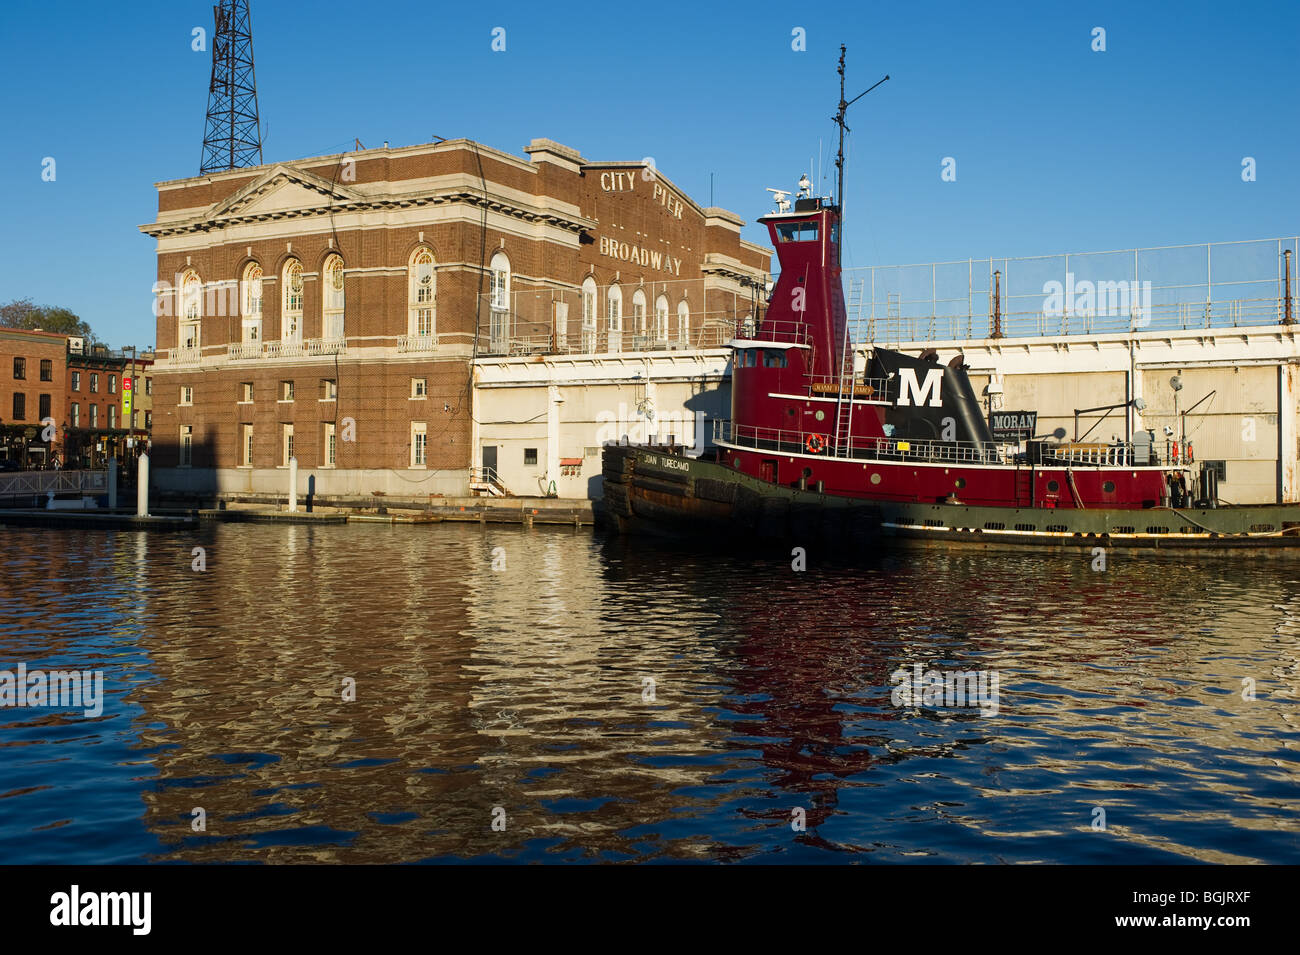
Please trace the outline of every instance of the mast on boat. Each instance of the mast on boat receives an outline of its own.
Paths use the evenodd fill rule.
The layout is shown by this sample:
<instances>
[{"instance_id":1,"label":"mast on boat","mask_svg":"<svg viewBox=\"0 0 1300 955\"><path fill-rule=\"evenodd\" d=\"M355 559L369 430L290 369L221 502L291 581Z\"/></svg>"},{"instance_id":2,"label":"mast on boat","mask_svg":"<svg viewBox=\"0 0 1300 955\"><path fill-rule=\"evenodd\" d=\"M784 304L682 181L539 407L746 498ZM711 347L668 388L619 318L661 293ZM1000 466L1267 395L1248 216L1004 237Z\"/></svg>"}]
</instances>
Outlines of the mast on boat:
<instances>
[{"instance_id":1,"label":"mast on boat","mask_svg":"<svg viewBox=\"0 0 1300 955\"><path fill-rule=\"evenodd\" d=\"M856 376L851 326L846 309L844 325L844 337L841 347L839 375L839 391L836 406L836 421L833 453L837 456L851 456L853 404ZM838 127L837 182L835 201L838 220L838 239L834 244L836 255L836 281L840 282L839 273L842 266L842 250L844 239L843 208L844 166L844 134L848 129L845 119L848 107L890 79L889 74L849 102L845 100L845 45L841 44L838 70L840 85L840 98L836 115L832 118Z\"/></svg>"},{"instance_id":2,"label":"mast on boat","mask_svg":"<svg viewBox=\"0 0 1300 955\"><path fill-rule=\"evenodd\" d=\"M843 216L844 160L843 144L845 132L850 131L844 122L848 107L890 79L889 74L849 102L844 99L845 83L845 58L846 46L841 44L838 65L838 72L840 80L840 97L837 113L832 119L838 127L838 148L836 161L837 171L837 186L835 198L839 217L839 241L836 246L837 259L836 264L837 268L842 266L842 248L844 235Z\"/></svg>"}]
</instances>

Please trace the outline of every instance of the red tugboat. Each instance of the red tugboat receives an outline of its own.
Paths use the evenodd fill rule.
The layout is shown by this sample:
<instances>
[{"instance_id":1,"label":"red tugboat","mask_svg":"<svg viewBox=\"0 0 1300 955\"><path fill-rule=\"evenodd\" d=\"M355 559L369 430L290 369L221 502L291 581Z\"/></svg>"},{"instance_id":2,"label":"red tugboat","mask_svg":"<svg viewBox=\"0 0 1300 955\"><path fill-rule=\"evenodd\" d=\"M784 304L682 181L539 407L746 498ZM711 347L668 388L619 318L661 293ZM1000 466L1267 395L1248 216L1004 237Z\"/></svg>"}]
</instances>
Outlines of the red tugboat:
<instances>
[{"instance_id":1,"label":"red tugboat","mask_svg":"<svg viewBox=\"0 0 1300 955\"><path fill-rule=\"evenodd\" d=\"M941 366L929 351L917 357L877 347L861 372L856 367L857 344L850 337L841 282L839 206L813 195L804 179L791 210L785 193L777 192L778 210L758 220L767 226L781 270L761 324L732 342L732 420L714 422L715 460L691 458L674 449L607 446L604 455L604 513L619 530L695 534L722 531L734 536L794 540L828 539L857 549L874 547L880 536L1010 546L1268 548L1300 543L1300 505L1218 506L1215 473L1184 463L1161 464L1150 432L1139 431L1132 442L1105 444L1066 443L1032 438L1021 448L994 441L960 358ZM842 196L843 59L841 55L839 192Z\"/></svg>"}]
</instances>

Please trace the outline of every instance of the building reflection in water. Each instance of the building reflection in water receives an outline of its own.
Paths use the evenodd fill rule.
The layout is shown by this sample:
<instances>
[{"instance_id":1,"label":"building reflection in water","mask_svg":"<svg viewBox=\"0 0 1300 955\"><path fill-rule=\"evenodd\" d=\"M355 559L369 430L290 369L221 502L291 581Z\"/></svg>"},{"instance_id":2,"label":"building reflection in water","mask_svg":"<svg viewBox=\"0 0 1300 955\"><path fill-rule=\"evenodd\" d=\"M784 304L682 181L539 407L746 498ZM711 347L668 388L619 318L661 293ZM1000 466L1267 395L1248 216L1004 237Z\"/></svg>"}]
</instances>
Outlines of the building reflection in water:
<instances>
[{"instance_id":1,"label":"building reflection in water","mask_svg":"<svg viewBox=\"0 0 1300 955\"><path fill-rule=\"evenodd\" d=\"M1295 797L1278 795L1295 766L1278 739L1294 731L1300 586L1289 571L1186 568L1174 562L1114 563L1109 577L1061 558L930 553L856 567L817 564L799 575L785 562L675 550L641 541L606 541L585 531L461 525L409 527L214 525L192 535L76 534L56 548L36 532L5 534L11 581L49 597L38 615L10 596L4 632L38 642L44 654L76 653L91 619L107 623L106 666L132 722L132 768L150 842L141 857L195 861L409 861L439 858L741 858L778 848L971 857L973 845L1024 845L1030 858L1087 829L1090 807L1103 804L1132 846L1206 860L1268 857L1264 842L1296 812ZM997 717L893 706L889 674L918 663L926 668L999 671L1001 698ZM1162 801L1170 786L1191 786L1204 806ZM791 832L793 808L806 811L807 832ZM1242 699L1242 678L1257 680L1259 700ZM205 547L206 570L193 571L193 547ZM206 811L206 832L191 830L194 808ZM491 828L496 807L505 811L506 831ZM356 701L343 700L344 679L355 680Z\"/></svg>"}]
</instances>

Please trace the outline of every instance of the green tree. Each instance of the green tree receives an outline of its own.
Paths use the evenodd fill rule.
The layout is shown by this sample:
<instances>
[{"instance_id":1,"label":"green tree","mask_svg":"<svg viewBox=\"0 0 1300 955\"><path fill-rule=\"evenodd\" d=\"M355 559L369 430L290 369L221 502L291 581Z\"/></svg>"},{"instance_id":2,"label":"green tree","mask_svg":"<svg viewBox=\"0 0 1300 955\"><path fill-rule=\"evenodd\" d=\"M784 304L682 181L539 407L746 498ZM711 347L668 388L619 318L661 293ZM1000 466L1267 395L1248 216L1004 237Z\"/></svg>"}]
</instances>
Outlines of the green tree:
<instances>
[{"instance_id":1,"label":"green tree","mask_svg":"<svg viewBox=\"0 0 1300 955\"><path fill-rule=\"evenodd\" d=\"M30 298L15 300L0 306L0 327L30 330L42 330L66 335L84 337L88 345L99 341L89 324L69 309L60 307L35 305Z\"/></svg>"}]
</instances>

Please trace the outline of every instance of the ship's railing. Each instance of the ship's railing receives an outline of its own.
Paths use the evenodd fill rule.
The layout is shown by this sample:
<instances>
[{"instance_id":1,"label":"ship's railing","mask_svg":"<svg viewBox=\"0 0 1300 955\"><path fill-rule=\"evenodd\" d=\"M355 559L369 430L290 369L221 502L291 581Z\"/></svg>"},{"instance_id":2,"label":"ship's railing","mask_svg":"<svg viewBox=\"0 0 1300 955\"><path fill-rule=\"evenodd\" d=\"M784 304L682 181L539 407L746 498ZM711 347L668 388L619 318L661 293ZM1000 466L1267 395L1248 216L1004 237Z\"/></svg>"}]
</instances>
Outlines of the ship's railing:
<instances>
[{"instance_id":1,"label":"ship's railing","mask_svg":"<svg viewBox=\"0 0 1300 955\"><path fill-rule=\"evenodd\" d=\"M803 321L789 321L765 320L755 327L752 322L741 324L736 330L736 337L805 345L811 343L810 327L808 323Z\"/></svg>"},{"instance_id":2,"label":"ship's railing","mask_svg":"<svg viewBox=\"0 0 1300 955\"><path fill-rule=\"evenodd\" d=\"M1046 464L1050 454L1050 463L1077 464L1091 466L1112 466L1116 467L1131 466L1134 460L1133 445L1123 443L1097 444L1065 444L1052 447L1049 453L1044 455Z\"/></svg>"},{"instance_id":3,"label":"ship's railing","mask_svg":"<svg viewBox=\"0 0 1300 955\"><path fill-rule=\"evenodd\" d=\"M855 438L846 446L838 450L832 447L833 435L831 427L825 432L779 429L740 425L727 420L714 420L714 441L760 450L768 450L784 453L814 453L831 458L985 464L1007 463L1001 445L991 442L945 441L890 438Z\"/></svg>"}]
</instances>

